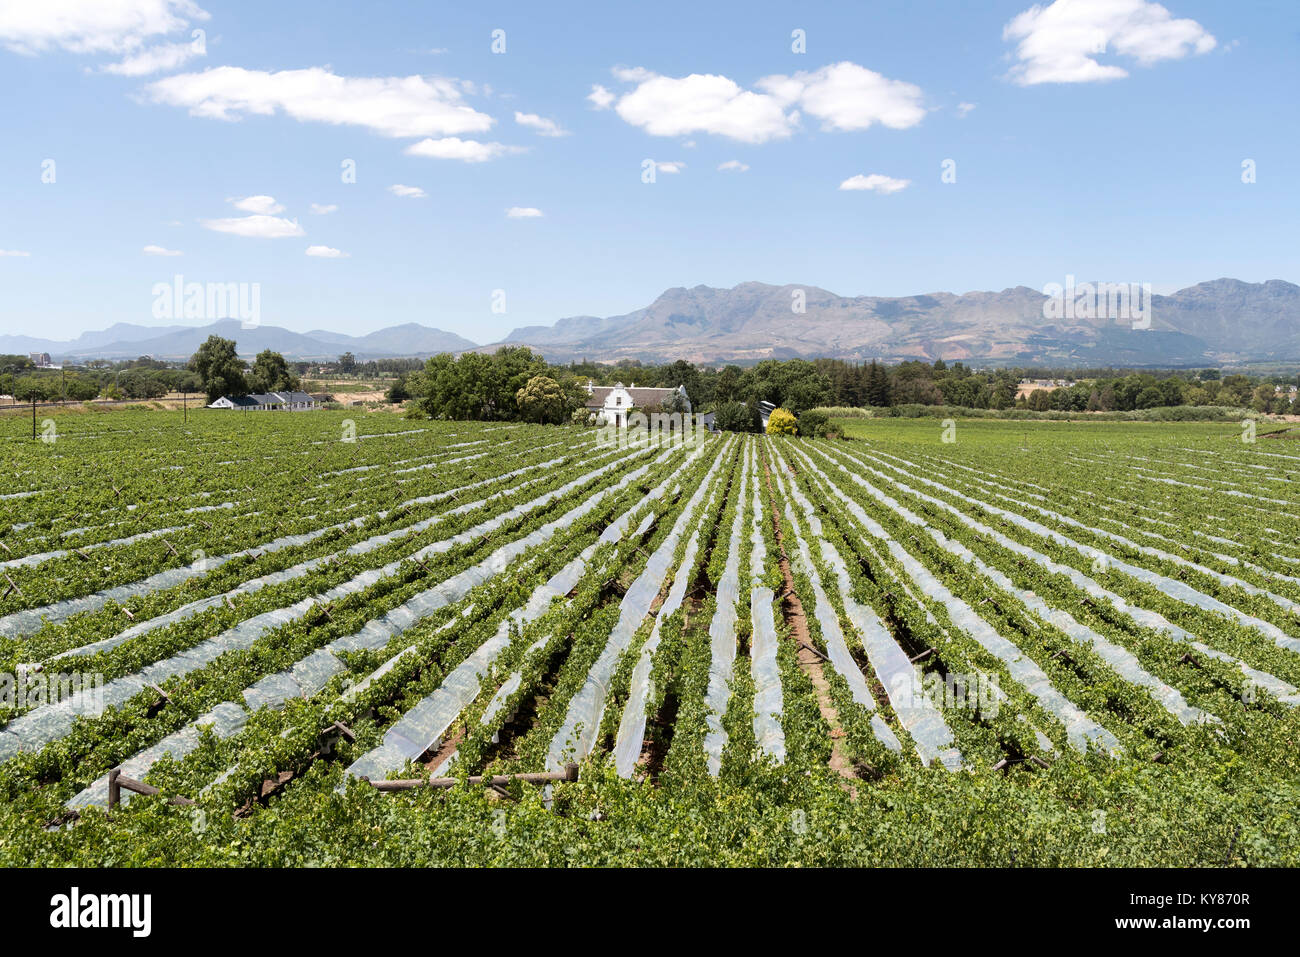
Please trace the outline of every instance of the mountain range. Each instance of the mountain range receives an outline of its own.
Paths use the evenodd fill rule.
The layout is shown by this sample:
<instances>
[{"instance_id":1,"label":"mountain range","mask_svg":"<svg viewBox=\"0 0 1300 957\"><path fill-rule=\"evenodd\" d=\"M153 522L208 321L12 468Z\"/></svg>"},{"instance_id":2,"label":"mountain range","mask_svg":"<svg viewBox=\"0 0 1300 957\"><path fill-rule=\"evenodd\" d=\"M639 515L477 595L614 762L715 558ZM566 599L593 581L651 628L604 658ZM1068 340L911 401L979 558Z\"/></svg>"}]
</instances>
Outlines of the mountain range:
<instances>
[{"instance_id":1,"label":"mountain range","mask_svg":"<svg viewBox=\"0 0 1300 957\"><path fill-rule=\"evenodd\" d=\"M750 362L767 358L826 357L860 360L962 360L972 364L1177 367L1300 362L1300 286L1279 279L1254 284L1224 277L1169 294L1144 296L1145 321L1090 317L1075 310L1045 310L1046 294L1023 285L998 292L936 293L904 297L845 297L817 287L746 282L729 289L704 286L668 289L646 308L614 317L578 316L513 330L503 341L480 346L456 334L410 322L357 337L321 329L302 334L274 326L245 327L239 320L223 320L206 326L117 324L65 343L26 336L0 335L0 353L49 352L54 360L148 356L163 359L188 358L211 333L234 339L245 357L269 348L293 359L331 359L348 350L358 358L421 357L443 352L493 351L503 345L528 345L551 361L635 359L656 362L684 359L697 363Z\"/></svg>"},{"instance_id":2,"label":"mountain range","mask_svg":"<svg viewBox=\"0 0 1300 957\"><path fill-rule=\"evenodd\" d=\"M474 348L476 344L456 334L414 323L389 327L359 337L323 330L298 333L283 328L261 324L247 327L239 319L225 319L203 326L170 325L153 327L120 322L104 330L85 332L75 340L62 342L26 336L0 335L0 354L49 353L54 361L98 358L119 359L148 355L158 359L188 359L210 334L236 340L240 355L250 357L267 348L293 359L333 359L350 350L357 359L428 356L442 352L459 352Z\"/></svg>"},{"instance_id":3,"label":"mountain range","mask_svg":"<svg viewBox=\"0 0 1300 957\"><path fill-rule=\"evenodd\" d=\"M666 361L680 358L699 363L804 357L829 357L860 360L962 360L972 363L1067 366L1185 366L1298 361L1300 357L1300 286L1277 279L1255 284L1221 278L1165 295L1142 296L1150 322L1099 318L1045 318L1045 293L1022 286L996 292L938 293L898 298L844 297L820 288L747 282L730 289L702 286L669 289L646 308L614 318L581 316L514 330L504 342L532 346L553 361L576 359Z\"/></svg>"}]
</instances>

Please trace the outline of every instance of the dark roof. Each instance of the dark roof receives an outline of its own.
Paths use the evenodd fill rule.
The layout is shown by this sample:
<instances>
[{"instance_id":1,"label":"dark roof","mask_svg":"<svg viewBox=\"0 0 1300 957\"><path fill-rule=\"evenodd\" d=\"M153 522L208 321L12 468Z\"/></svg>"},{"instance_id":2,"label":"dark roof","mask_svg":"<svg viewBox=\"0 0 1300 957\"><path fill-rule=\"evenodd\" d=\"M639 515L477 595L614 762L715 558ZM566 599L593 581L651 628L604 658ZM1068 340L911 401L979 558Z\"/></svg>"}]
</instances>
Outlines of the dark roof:
<instances>
[{"instance_id":1,"label":"dark roof","mask_svg":"<svg viewBox=\"0 0 1300 957\"><path fill-rule=\"evenodd\" d=\"M301 391L297 392L280 392L260 394L256 393L243 396L222 396L237 407L248 408L267 406L309 403L319 401L312 396Z\"/></svg>"}]
</instances>

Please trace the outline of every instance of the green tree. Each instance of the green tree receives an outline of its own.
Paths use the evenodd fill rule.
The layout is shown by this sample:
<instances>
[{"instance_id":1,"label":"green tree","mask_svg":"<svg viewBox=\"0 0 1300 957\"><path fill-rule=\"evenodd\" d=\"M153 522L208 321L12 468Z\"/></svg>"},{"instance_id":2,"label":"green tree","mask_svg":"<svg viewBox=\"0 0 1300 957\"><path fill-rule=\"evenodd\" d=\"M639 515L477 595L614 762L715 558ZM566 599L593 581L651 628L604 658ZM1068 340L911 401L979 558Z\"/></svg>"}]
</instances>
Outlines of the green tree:
<instances>
[{"instance_id":1,"label":"green tree","mask_svg":"<svg viewBox=\"0 0 1300 957\"><path fill-rule=\"evenodd\" d=\"M198 374L209 403L224 395L240 396L249 393L244 364L238 357L235 342L212 334L199 348L189 363L189 368Z\"/></svg>"},{"instance_id":2,"label":"green tree","mask_svg":"<svg viewBox=\"0 0 1300 957\"><path fill-rule=\"evenodd\" d=\"M67 397L75 401L88 401L98 396L100 392L100 386L97 380L88 376L78 376L69 376L67 383Z\"/></svg>"},{"instance_id":3,"label":"green tree","mask_svg":"<svg viewBox=\"0 0 1300 957\"><path fill-rule=\"evenodd\" d=\"M397 378L389 388L386 393L386 398L388 402L396 404L410 399L412 395L408 387L407 376L403 375Z\"/></svg>"},{"instance_id":4,"label":"green tree","mask_svg":"<svg viewBox=\"0 0 1300 957\"><path fill-rule=\"evenodd\" d=\"M341 355L338 360L339 371L344 374L350 375L356 370L357 366L356 360L352 353L349 351Z\"/></svg>"},{"instance_id":5,"label":"green tree","mask_svg":"<svg viewBox=\"0 0 1300 957\"><path fill-rule=\"evenodd\" d=\"M1149 409L1164 406L1164 398L1159 389L1153 386L1147 386L1137 395L1134 408L1141 410Z\"/></svg>"},{"instance_id":6,"label":"green tree","mask_svg":"<svg viewBox=\"0 0 1300 957\"><path fill-rule=\"evenodd\" d=\"M57 381L50 377L44 376L27 375L18 378L15 383L13 394L17 400L30 402L34 397L37 402L48 401L58 397L60 391Z\"/></svg>"},{"instance_id":7,"label":"green tree","mask_svg":"<svg viewBox=\"0 0 1300 957\"><path fill-rule=\"evenodd\" d=\"M117 382L119 388L127 398L138 399L145 399L161 397L169 391L167 383L152 372L141 369L129 369L119 374Z\"/></svg>"},{"instance_id":8,"label":"green tree","mask_svg":"<svg viewBox=\"0 0 1300 957\"><path fill-rule=\"evenodd\" d=\"M873 360L867 372L865 391L867 404L874 407L883 407L890 405L890 385L887 371L880 364Z\"/></svg>"},{"instance_id":9,"label":"green tree","mask_svg":"<svg viewBox=\"0 0 1300 957\"><path fill-rule=\"evenodd\" d=\"M715 425L720 431L750 433L760 432L761 427L761 418L756 408L741 402L726 402L716 410L715 419Z\"/></svg>"},{"instance_id":10,"label":"green tree","mask_svg":"<svg viewBox=\"0 0 1300 957\"><path fill-rule=\"evenodd\" d=\"M742 370L737 365L727 365L717 375L714 388L714 399L718 404L737 401L741 398L741 382Z\"/></svg>"},{"instance_id":11,"label":"green tree","mask_svg":"<svg viewBox=\"0 0 1300 957\"><path fill-rule=\"evenodd\" d=\"M673 391L661 401L660 411L671 414L674 413L686 413L690 404L686 396L684 396L679 392Z\"/></svg>"},{"instance_id":12,"label":"green tree","mask_svg":"<svg viewBox=\"0 0 1300 957\"><path fill-rule=\"evenodd\" d=\"M267 348L256 356L248 382L251 389L257 392L267 392L287 390L296 391L299 387L299 380L293 375L283 355Z\"/></svg>"},{"instance_id":13,"label":"green tree","mask_svg":"<svg viewBox=\"0 0 1300 957\"><path fill-rule=\"evenodd\" d=\"M830 420L826 413L811 409L801 413L798 417L798 432L799 436L818 438L825 437L830 429Z\"/></svg>"},{"instance_id":14,"label":"green tree","mask_svg":"<svg viewBox=\"0 0 1300 957\"><path fill-rule=\"evenodd\" d=\"M518 390L515 400L522 418L526 421L547 424L559 424L565 421L570 409L568 397L559 382L549 376L537 375L529 379L524 387Z\"/></svg>"}]
</instances>

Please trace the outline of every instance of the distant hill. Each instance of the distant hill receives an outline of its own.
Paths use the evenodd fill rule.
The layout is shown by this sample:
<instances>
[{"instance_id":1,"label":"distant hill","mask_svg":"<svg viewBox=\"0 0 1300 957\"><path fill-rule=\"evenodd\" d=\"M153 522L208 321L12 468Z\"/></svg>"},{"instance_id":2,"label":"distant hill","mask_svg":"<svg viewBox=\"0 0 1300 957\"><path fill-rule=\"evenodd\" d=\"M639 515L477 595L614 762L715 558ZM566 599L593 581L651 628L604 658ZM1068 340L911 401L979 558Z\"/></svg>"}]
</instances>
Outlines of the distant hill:
<instances>
[{"instance_id":1,"label":"distant hill","mask_svg":"<svg viewBox=\"0 0 1300 957\"><path fill-rule=\"evenodd\" d=\"M247 327L238 319L228 319L199 327L176 325L150 327L119 323L104 330L84 333L75 340L62 342L25 336L0 335L0 353L49 352L53 360L102 358L119 359L149 355L159 359L189 358L210 334L236 340L241 355L251 356L265 349L271 349L293 359L326 359L350 351L358 358L418 357L444 352L459 352L475 348L476 344L458 335L415 323L391 327L357 337L322 331L300 334L279 327L262 325Z\"/></svg>"},{"instance_id":2,"label":"distant hill","mask_svg":"<svg viewBox=\"0 0 1300 957\"><path fill-rule=\"evenodd\" d=\"M201 327L174 325L153 327L122 323L62 343L30 336L0 335L0 353L50 352L52 359L131 358L146 354L165 359L188 358L211 333L234 339L245 357L269 348L293 359L327 359L349 351L359 358L422 357L442 352L492 351L504 344L529 346L553 361L638 359L643 361L750 362L766 358L831 357L857 360L960 360L980 364L1177 367L1300 362L1300 286L1277 279L1255 284L1227 278L1201 283L1169 295L1152 295L1149 328L1134 329L1131 322L1097 318L1044 318L1044 293L1027 287L959 294L941 292L897 298L840 295L815 287L747 282L730 289L702 286L668 289L646 308L615 317L576 316L514 330L503 342L480 346L458 335L411 322L356 336L318 329L304 334L273 326L244 327L239 320L225 320ZM803 297L804 312L791 309L797 293Z\"/></svg>"},{"instance_id":3,"label":"distant hill","mask_svg":"<svg viewBox=\"0 0 1300 957\"><path fill-rule=\"evenodd\" d=\"M889 361L946 359L982 363L1087 366L1167 366L1300 361L1300 286L1280 280L1254 284L1220 278L1166 295L1152 295L1150 328L1136 329L1128 321L1044 318L1044 293L1022 286L996 292L936 293L898 298L846 297L815 287L747 282L730 289L701 286L669 289L645 309L610 318L581 316L514 330L503 342L531 346L555 362L577 359L665 361L679 358L697 362L750 361L767 358L818 357ZM805 312L793 312L792 303L797 292L804 296Z\"/></svg>"}]
</instances>

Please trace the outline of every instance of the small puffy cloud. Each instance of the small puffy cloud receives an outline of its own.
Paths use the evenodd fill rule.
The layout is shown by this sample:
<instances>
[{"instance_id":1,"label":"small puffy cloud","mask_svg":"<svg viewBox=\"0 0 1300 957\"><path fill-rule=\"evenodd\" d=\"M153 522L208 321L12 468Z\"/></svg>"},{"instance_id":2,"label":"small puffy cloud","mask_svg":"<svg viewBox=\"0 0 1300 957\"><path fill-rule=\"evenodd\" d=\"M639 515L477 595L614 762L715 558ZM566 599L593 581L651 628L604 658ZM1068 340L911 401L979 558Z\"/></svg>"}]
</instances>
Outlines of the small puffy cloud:
<instances>
[{"instance_id":1,"label":"small puffy cloud","mask_svg":"<svg viewBox=\"0 0 1300 957\"><path fill-rule=\"evenodd\" d=\"M657 136L683 136L701 131L752 144L789 137L800 124L801 112L818 118L826 130L862 130L878 123L899 130L919 124L925 115L922 89L910 83L894 80L851 62L840 62L817 70L761 78L752 91L723 75L693 74L683 77L664 77L640 68L614 70L617 79L638 84L633 90L615 98L602 88L594 88L603 92L596 105L612 105L624 121Z\"/></svg>"},{"instance_id":2,"label":"small puffy cloud","mask_svg":"<svg viewBox=\"0 0 1300 957\"><path fill-rule=\"evenodd\" d=\"M29 257L30 253L26 251L0 249L0 257Z\"/></svg>"},{"instance_id":3,"label":"small puffy cloud","mask_svg":"<svg viewBox=\"0 0 1300 957\"><path fill-rule=\"evenodd\" d=\"M820 119L824 129L848 131L867 129L878 123L892 129L905 129L919 124L925 115L922 90L914 84L888 78L872 70L847 61L809 72L800 72L790 76L772 76L759 81L758 86L784 101L798 105L804 112Z\"/></svg>"},{"instance_id":4,"label":"small puffy cloud","mask_svg":"<svg viewBox=\"0 0 1300 957\"><path fill-rule=\"evenodd\" d=\"M203 43L197 40L186 42L179 42L162 44L147 48L128 56L119 62L104 67L105 72L122 76L137 77L176 69L194 57L205 55L206 51Z\"/></svg>"},{"instance_id":5,"label":"small puffy cloud","mask_svg":"<svg viewBox=\"0 0 1300 957\"><path fill-rule=\"evenodd\" d=\"M1147 0L1098 0L1088 3L1057 0L1047 5L1036 5L1015 16L1003 29L1003 40L1017 42L1015 54L1017 61L1008 74L1013 81L1024 86L1046 83L1075 83L1105 81L1127 77L1128 71L1115 63L1101 63L1097 58L1107 53L1134 58L1142 66L1210 51L1216 44L1215 38L1193 19L1175 19L1163 5Z\"/></svg>"},{"instance_id":6,"label":"small puffy cloud","mask_svg":"<svg viewBox=\"0 0 1300 957\"><path fill-rule=\"evenodd\" d=\"M506 216L509 218L539 218L544 215L540 209L533 207L519 207L511 207L506 210Z\"/></svg>"},{"instance_id":7,"label":"small puffy cloud","mask_svg":"<svg viewBox=\"0 0 1300 957\"><path fill-rule=\"evenodd\" d=\"M430 158L460 160L466 162L484 162L509 153L521 152L522 148L503 145L502 143L465 140L455 137L448 137L437 139L425 139L408 147L404 152L408 155Z\"/></svg>"},{"instance_id":8,"label":"small puffy cloud","mask_svg":"<svg viewBox=\"0 0 1300 957\"><path fill-rule=\"evenodd\" d=\"M151 244L143 247L143 252L148 255L170 257L181 256L182 252L178 250L173 250L157 245Z\"/></svg>"},{"instance_id":9,"label":"small puffy cloud","mask_svg":"<svg viewBox=\"0 0 1300 957\"><path fill-rule=\"evenodd\" d=\"M238 120L250 115L271 116L281 112L300 121L363 127L381 135L393 137L439 136L486 132L494 120L462 102L468 85L455 79L417 76L399 77L341 77L322 67L271 72L224 66L202 72L174 75L145 86L144 95L154 102L187 108L191 115L222 120Z\"/></svg>"},{"instance_id":10,"label":"small puffy cloud","mask_svg":"<svg viewBox=\"0 0 1300 957\"><path fill-rule=\"evenodd\" d=\"M593 84L591 91L586 98L590 102L598 109L605 109L609 108L616 98L616 95L605 87L598 84Z\"/></svg>"},{"instance_id":11,"label":"small puffy cloud","mask_svg":"<svg viewBox=\"0 0 1300 957\"><path fill-rule=\"evenodd\" d=\"M254 195L238 199L228 200L239 210L251 213L266 215L273 215L284 211L285 207L276 202L274 198L268 195Z\"/></svg>"},{"instance_id":12,"label":"small puffy cloud","mask_svg":"<svg viewBox=\"0 0 1300 957\"><path fill-rule=\"evenodd\" d=\"M310 212L316 215L326 215L337 211L339 207L335 204L326 204L310 203Z\"/></svg>"},{"instance_id":13,"label":"small puffy cloud","mask_svg":"<svg viewBox=\"0 0 1300 957\"><path fill-rule=\"evenodd\" d=\"M516 123L536 130L539 135L551 137L560 137L568 135L568 131L563 129L555 121L536 114L530 114L516 111L514 115Z\"/></svg>"},{"instance_id":14,"label":"small puffy cloud","mask_svg":"<svg viewBox=\"0 0 1300 957\"><path fill-rule=\"evenodd\" d=\"M137 54L149 40L186 30L192 21L206 21L210 15L191 0L40 0L36 2L7 0L0 4L0 44L19 54L33 55L56 49L77 53Z\"/></svg>"},{"instance_id":15,"label":"small puffy cloud","mask_svg":"<svg viewBox=\"0 0 1300 957\"><path fill-rule=\"evenodd\" d=\"M388 191L395 196L406 198L425 198L428 194L420 187L397 184L388 186Z\"/></svg>"},{"instance_id":16,"label":"small puffy cloud","mask_svg":"<svg viewBox=\"0 0 1300 957\"><path fill-rule=\"evenodd\" d=\"M211 230L245 237L260 238L287 238L305 235L304 231L297 222L270 215L256 214L243 217L202 220L201 224L206 228Z\"/></svg>"},{"instance_id":17,"label":"small puffy cloud","mask_svg":"<svg viewBox=\"0 0 1300 957\"><path fill-rule=\"evenodd\" d=\"M687 165L683 162L677 161L655 161L656 171L671 174L677 174Z\"/></svg>"},{"instance_id":18,"label":"small puffy cloud","mask_svg":"<svg viewBox=\"0 0 1300 957\"><path fill-rule=\"evenodd\" d=\"M894 178L880 174L865 175L859 174L844 180L840 185L838 189L848 191L871 191L883 194L890 194L901 191L910 185L910 180Z\"/></svg>"},{"instance_id":19,"label":"small puffy cloud","mask_svg":"<svg viewBox=\"0 0 1300 957\"><path fill-rule=\"evenodd\" d=\"M656 136L686 136L699 132L716 134L743 142L756 143L789 136L794 128L794 118L787 113L783 102L772 96L747 90L725 76L709 74L693 74L680 78L650 76L642 81L631 91L618 98L614 109L624 121Z\"/></svg>"},{"instance_id":20,"label":"small puffy cloud","mask_svg":"<svg viewBox=\"0 0 1300 957\"><path fill-rule=\"evenodd\" d=\"M976 108L977 104L966 102L960 102L956 108L959 118L963 118Z\"/></svg>"},{"instance_id":21,"label":"small puffy cloud","mask_svg":"<svg viewBox=\"0 0 1300 957\"><path fill-rule=\"evenodd\" d=\"M338 249L322 245L311 245L306 250L306 255L310 257L334 259L341 258L348 258L349 254L345 253Z\"/></svg>"},{"instance_id":22,"label":"small puffy cloud","mask_svg":"<svg viewBox=\"0 0 1300 957\"><path fill-rule=\"evenodd\" d=\"M729 160L718 165L717 170L721 171L742 172L750 170L750 166L738 160Z\"/></svg>"}]
</instances>

